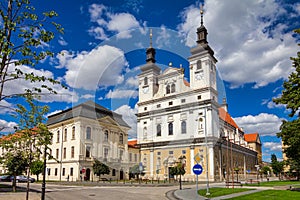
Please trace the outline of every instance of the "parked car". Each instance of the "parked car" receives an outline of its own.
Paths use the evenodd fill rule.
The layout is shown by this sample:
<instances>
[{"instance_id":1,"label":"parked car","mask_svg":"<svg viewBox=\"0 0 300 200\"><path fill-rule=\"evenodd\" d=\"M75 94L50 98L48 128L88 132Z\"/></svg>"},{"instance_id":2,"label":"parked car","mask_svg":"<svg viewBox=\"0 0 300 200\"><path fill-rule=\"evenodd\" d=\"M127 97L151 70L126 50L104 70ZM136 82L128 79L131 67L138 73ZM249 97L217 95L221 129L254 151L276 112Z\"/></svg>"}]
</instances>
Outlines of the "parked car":
<instances>
[{"instance_id":1,"label":"parked car","mask_svg":"<svg viewBox=\"0 0 300 200\"><path fill-rule=\"evenodd\" d=\"M27 182L27 176L21 175L17 176L16 177L16 182ZM35 183L35 179L30 177L29 178L29 182L33 183L34 181ZM11 180L12 182L14 178L14 177L12 175Z\"/></svg>"},{"instance_id":2,"label":"parked car","mask_svg":"<svg viewBox=\"0 0 300 200\"><path fill-rule=\"evenodd\" d=\"M10 182L11 181L11 177L13 176L9 175L3 175L1 176L0 177L0 181L5 182Z\"/></svg>"}]
</instances>

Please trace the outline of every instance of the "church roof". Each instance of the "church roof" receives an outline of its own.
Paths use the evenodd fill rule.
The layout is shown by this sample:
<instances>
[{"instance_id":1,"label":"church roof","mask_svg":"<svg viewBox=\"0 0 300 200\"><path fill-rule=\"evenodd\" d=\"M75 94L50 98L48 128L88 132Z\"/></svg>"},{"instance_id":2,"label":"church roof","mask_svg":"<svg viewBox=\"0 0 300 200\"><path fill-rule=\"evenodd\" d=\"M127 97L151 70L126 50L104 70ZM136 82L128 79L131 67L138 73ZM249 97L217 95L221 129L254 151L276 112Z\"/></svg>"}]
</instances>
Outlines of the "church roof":
<instances>
[{"instance_id":1,"label":"church roof","mask_svg":"<svg viewBox=\"0 0 300 200\"><path fill-rule=\"evenodd\" d=\"M108 116L115 120L119 125L124 126L130 128L130 126L122 119L122 115L116 113L107 109L102 106L99 105L92 101L88 101L86 102L78 105L72 108L67 109L59 113L57 113L53 115L48 116L47 126L48 125L50 125L62 122L63 121L77 117L83 117L93 119L99 119Z\"/></svg>"},{"instance_id":2,"label":"church roof","mask_svg":"<svg viewBox=\"0 0 300 200\"><path fill-rule=\"evenodd\" d=\"M137 140L135 139L133 140L129 140L128 143L128 147L136 148L137 142Z\"/></svg>"},{"instance_id":3,"label":"church roof","mask_svg":"<svg viewBox=\"0 0 300 200\"><path fill-rule=\"evenodd\" d=\"M226 112L224 108L219 108L219 117L224 121L236 128L240 129L236 123L232 118L228 112Z\"/></svg>"},{"instance_id":4,"label":"church roof","mask_svg":"<svg viewBox=\"0 0 300 200\"><path fill-rule=\"evenodd\" d=\"M260 143L259 134L257 133L247 133L249 134L244 134L245 141L250 142L255 142L256 144L256 142Z\"/></svg>"}]
</instances>

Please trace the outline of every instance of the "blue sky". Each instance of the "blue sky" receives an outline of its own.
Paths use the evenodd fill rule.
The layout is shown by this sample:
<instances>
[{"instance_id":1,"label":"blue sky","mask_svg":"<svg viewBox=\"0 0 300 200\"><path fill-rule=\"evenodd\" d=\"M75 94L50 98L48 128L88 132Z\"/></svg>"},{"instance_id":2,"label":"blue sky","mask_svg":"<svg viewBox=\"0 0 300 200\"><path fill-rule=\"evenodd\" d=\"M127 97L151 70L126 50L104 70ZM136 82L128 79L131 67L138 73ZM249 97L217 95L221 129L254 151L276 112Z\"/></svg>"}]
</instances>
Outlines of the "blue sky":
<instances>
[{"instance_id":1,"label":"blue sky","mask_svg":"<svg viewBox=\"0 0 300 200\"><path fill-rule=\"evenodd\" d=\"M50 106L50 113L55 113L88 100L92 100L123 115L128 124L133 127L130 133L131 138L136 135L136 103L138 99L136 75L140 72L138 66L145 64L145 50L149 45L149 28L153 28L153 45L157 51L156 61L163 69L171 62L178 67L182 64L184 68L189 69L187 59L190 54L189 49L195 45L196 37L196 29L200 23L199 5L204 1L182 0L165 1L149 0L74 0L70 1L47 0L36 3L37 12L54 9L60 16L55 20L64 27L65 31L63 35L57 34L55 38L46 48L50 48L56 55L52 58L45 59L35 70L23 65L23 70L32 71L38 74L43 74L61 81L69 87L67 90L54 86L59 95L43 97L41 102ZM204 24L208 30L208 39L210 46L214 49L220 78L224 81L218 85L221 89L220 98L226 97L229 105L229 112L239 126L243 128L246 133L259 132L263 143L263 160L269 161L271 153L276 153L278 159L282 157L280 140L276 136L282 119L289 119L284 106L273 104L271 99L281 94L283 80L287 78L292 69L289 57L294 56L298 50L299 36L294 35L293 30L300 27L300 4L296 1L274 1L206 0L204 4ZM9 110L3 109L0 112L0 125L7 127L4 131L9 132L16 123ZM8 85L5 92L10 93L22 91L26 86L32 88L33 84L20 82ZM13 107L19 101L13 99L0 102L3 105ZM188 81L188 70L184 70Z\"/></svg>"}]
</instances>

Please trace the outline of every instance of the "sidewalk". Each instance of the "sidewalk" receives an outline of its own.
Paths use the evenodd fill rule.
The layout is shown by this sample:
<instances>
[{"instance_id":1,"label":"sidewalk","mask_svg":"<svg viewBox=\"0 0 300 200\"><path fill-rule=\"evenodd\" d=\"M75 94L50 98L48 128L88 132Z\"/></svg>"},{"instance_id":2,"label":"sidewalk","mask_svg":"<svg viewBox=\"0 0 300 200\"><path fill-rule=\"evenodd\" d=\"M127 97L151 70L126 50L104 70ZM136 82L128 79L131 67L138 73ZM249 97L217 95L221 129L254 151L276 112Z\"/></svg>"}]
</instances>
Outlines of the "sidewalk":
<instances>
[{"instance_id":1,"label":"sidewalk","mask_svg":"<svg viewBox=\"0 0 300 200\"><path fill-rule=\"evenodd\" d=\"M209 198L201 196L196 193L196 189L195 187L183 189L184 190L178 190L174 191L173 196L174 194L175 198L182 200L205 200L207 199L214 200L229 199L235 197L249 194L259 192L264 190L277 189L273 187L256 187L250 186L252 187L243 186L243 188L247 188L254 189L254 190L245 191L245 192L236 193L218 197L213 198ZM213 183L212 182L211 187L223 187L226 185L223 183ZM203 187L201 187L197 189L203 189ZM288 186L285 186L286 190L287 189L286 187Z\"/></svg>"},{"instance_id":2,"label":"sidewalk","mask_svg":"<svg viewBox=\"0 0 300 200\"><path fill-rule=\"evenodd\" d=\"M26 192L19 192L15 193L9 192L2 193L1 191L0 196L0 200L24 200L26 197ZM30 192L29 195L29 199L32 200L40 200L41 198L40 194L35 192Z\"/></svg>"},{"instance_id":3,"label":"sidewalk","mask_svg":"<svg viewBox=\"0 0 300 200\"><path fill-rule=\"evenodd\" d=\"M212 198L208 198L201 196L196 193L196 189L194 188L188 188L190 189L176 190L174 193L174 194L177 199L184 200L204 200L208 199L213 200L218 200L227 199L235 197L240 196L257 192L262 191L261 189L252 190L243 192L237 193L232 194L218 197Z\"/></svg>"}]
</instances>

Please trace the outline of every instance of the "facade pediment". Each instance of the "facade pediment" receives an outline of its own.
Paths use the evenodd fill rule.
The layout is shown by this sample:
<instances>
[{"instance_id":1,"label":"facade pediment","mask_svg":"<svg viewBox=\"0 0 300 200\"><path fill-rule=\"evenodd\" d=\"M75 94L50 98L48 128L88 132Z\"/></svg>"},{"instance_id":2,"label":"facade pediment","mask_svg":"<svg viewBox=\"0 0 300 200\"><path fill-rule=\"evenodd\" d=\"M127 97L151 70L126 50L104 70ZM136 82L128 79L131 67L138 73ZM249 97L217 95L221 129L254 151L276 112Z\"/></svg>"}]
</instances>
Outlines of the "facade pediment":
<instances>
[{"instance_id":1,"label":"facade pediment","mask_svg":"<svg viewBox=\"0 0 300 200\"><path fill-rule=\"evenodd\" d=\"M169 75L174 73L178 73L180 69L179 68L169 67L161 74L164 75Z\"/></svg>"}]
</instances>

